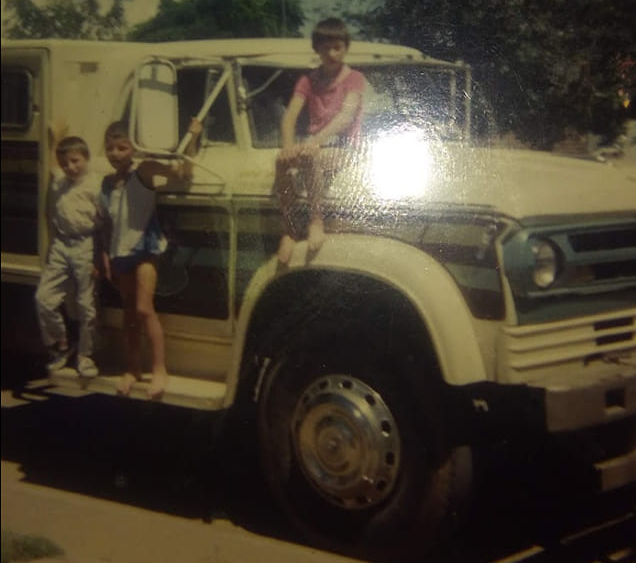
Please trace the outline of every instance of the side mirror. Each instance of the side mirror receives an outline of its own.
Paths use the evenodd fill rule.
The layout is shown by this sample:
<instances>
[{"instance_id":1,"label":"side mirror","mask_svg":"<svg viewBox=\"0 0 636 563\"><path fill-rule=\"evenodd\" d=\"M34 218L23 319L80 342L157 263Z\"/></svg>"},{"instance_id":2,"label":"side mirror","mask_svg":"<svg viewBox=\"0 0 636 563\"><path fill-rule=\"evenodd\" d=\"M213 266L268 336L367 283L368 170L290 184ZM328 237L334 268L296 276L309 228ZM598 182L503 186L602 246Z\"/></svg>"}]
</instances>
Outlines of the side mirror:
<instances>
[{"instance_id":1,"label":"side mirror","mask_svg":"<svg viewBox=\"0 0 636 563\"><path fill-rule=\"evenodd\" d=\"M149 150L172 151L177 147L179 141L178 118L177 74L174 65L168 61L162 60L153 60L144 63L138 67L134 87L131 125L134 129L131 136L141 148Z\"/></svg>"}]
</instances>

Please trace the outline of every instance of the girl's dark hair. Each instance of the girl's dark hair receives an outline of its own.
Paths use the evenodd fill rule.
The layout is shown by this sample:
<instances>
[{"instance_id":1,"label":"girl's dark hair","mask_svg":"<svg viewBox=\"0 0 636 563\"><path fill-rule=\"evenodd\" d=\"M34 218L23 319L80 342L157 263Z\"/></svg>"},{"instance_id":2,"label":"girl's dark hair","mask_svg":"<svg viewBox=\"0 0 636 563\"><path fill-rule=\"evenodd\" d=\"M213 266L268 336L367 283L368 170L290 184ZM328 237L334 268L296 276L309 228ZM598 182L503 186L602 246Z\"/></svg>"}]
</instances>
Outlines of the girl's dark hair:
<instances>
[{"instance_id":1,"label":"girl's dark hair","mask_svg":"<svg viewBox=\"0 0 636 563\"><path fill-rule=\"evenodd\" d=\"M323 44L329 41L338 40L344 41L347 48L349 47L350 41L350 35L346 24L339 18L332 17L321 21L316 25L312 33L312 46L314 50Z\"/></svg>"},{"instance_id":2,"label":"girl's dark hair","mask_svg":"<svg viewBox=\"0 0 636 563\"><path fill-rule=\"evenodd\" d=\"M104 136L105 141L111 140L124 139L129 139L128 126L125 122L121 121L117 121L110 124L106 129Z\"/></svg>"},{"instance_id":3,"label":"girl's dark hair","mask_svg":"<svg viewBox=\"0 0 636 563\"><path fill-rule=\"evenodd\" d=\"M88 145L82 138L75 136L70 136L62 139L56 146L56 156L60 157L72 152L79 152L85 159L90 159L90 153Z\"/></svg>"}]
</instances>

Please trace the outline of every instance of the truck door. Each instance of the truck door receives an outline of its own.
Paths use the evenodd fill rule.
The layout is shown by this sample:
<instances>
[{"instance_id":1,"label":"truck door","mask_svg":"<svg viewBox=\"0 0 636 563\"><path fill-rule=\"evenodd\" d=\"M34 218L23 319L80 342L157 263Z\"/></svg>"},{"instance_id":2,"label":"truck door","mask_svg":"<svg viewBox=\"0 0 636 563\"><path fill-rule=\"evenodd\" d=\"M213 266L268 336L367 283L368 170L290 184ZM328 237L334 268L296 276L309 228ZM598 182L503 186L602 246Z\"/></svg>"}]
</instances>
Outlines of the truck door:
<instances>
[{"instance_id":1,"label":"truck door","mask_svg":"<svg viewBox=\"0 0 636 563\"><path fill-rule=\"evenodd\" d=\"M48 159L46 106L45 93L46 89L47 53L45 49L19 49L5 48L2 52L2 89L1 93L2 123L1 157L2 161L1 182L1 222L2 280L35 285L40 274L41 258L46 248L47 240L45 214L45 202L48 179Z\"/></svg>"}]
</instances>

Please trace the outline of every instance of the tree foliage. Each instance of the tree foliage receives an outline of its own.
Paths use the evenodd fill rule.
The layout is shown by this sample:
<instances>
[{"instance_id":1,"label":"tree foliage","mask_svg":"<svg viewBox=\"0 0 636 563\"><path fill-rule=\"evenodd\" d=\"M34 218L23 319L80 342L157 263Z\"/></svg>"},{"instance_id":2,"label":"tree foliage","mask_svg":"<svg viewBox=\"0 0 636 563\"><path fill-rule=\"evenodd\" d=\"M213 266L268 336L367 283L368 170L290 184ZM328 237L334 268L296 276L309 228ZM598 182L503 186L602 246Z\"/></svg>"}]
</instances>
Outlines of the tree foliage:
<instances>
[{"instance_id":1,"label":"tree foliage","mask_svg":"<svg viewBox=\"0 0 636 563\"><path fill-rule=\"evenodd\" d=\"M498 132L512 131L520 138L541 147L549 147L568 130L591 131L608 136L615 134L623 114L618 93L622 86L632 88L620 64L636 58L636 39L633 0L421 0L386 0L384 5L362 18L362 27L368 37L380 37L416 47L433 56L467 61L473 67L476 91L476 124L479 133L494 126Z\"/></svg>"},{"instance_id":2,"label":"tree foliage","mask_svg":"<svg viewBox=\"0 0 636 563\"><path fill-rule=\"evenodd\" d=\"M4 22L6 27L5 35L9 38L54 38L77 39L112 40L124 39L125 34L125 20L122 0L114 0L112 6L105 15L100 14L98 0L51 0L41 8L31 0L6 0L6 11L8 15Z\"/></svg>"},{"instance_id":3,"label":"tree foliage","mask_svg":"<svg viewBox=\"0 0 636 563\"><path fill-rule=\"evenodd\" d=\"M327 18L335 16L341 18L347 25L353 37L358 37L361 32L359 25L365 14L377 9L383 4L383 0L307 0L303 5L305 16L305 24L304 29L308 35L316 24L320 21Z\"/></svg>"},{"instance_id":4,"label":"tree foliage","mask_svg":"<svg viewBox=\"0 0 636 563\"><path fill-rule=\"evenodd\" d=\"M141 41L170 41L174 40L241 37L299 36L298 30L303 21L303 13L298 0L161 0L156 15L151 19L136 26L130 34L129 39Z\"/></svg>"}]
</instances>

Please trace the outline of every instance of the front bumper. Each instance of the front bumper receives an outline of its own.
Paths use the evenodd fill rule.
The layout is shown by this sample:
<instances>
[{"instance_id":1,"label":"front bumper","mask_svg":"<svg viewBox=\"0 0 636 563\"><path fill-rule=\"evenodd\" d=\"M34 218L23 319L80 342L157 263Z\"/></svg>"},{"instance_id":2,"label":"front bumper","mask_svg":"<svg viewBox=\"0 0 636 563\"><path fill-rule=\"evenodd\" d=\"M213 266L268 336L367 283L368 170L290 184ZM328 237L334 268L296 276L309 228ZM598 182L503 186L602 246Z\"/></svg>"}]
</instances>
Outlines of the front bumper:
<instances>
[{"instance_id":1,"label":"front bumper","mask_svg":"<svg viewBox=\"0 0 636 563\"><path fill-rule=\"evenodd\" d=\"M622 455L595 463L594 466L598 477L599 489L603 491L611 490L632 483L636 482L636 449Z\"/></svg>"},{"instance_id":2,"label":"front bumper","mask_svg":"<svg viewBox=\"0 0 636 563\"><path fill-rule=\"evenodd\" d=\"M631 416L636 414L636 366L630 374L626 372L591 384L566 387L558 382L553 382L542 387L535 382L532 387L543 389L545 412L545 428L550 432L556 432L574 430L600 425Z\"/></svg>"},{"instance_id":3,"label":"front bumper","mask_svg":"<svg viewBox=\"0 0 636 563\"><path fill-rule=\"evenodd\" d=\"M581 381L575 387L554 381L544 386L537 384L501 384L486 382L455 388L460 398L463 413L469 413L460 421L457 438L460 442L475 445L502 443L518 444L528 448L539 447L549 438L564 446L561 451L571 448L586 453L574 456L595 472L596 489L605 491L636 482L636 373L632 370L593 383Z\"/></svg>"},{"instance_id":4,"label":"front bumper","mask_svg":"<svg viewBox=\"0 0 636 563\"><path fill-rule=\"evenodd\" d=\"M552 433L572 431L585 428L606 426L615 421L623 421L624 448L619 454L593 463L599 490L606 491L636 482L636 376L622 378L618 377L592 385L570 389L564 389L556 387L545 389L545 428Z\"/></svg>"},{"instance_id":5,"label":"front bumper","mask_svg":"<svg viewBox=\"0 0 636 563\"><path fill-rule=\"evenodd\" d=\"M636 430L636 367L592 381L583 378L571 379L571 373L562 378L551 378L549 382L535 381L523 384L496 383L487 381L450 388L451 405L450 413L463 413L460 424L465 429L470 429L471 437L489 436L500 437L521 432L534 431L557 433L582 430L633 418Z\"/></svg>"}]
</instances>

